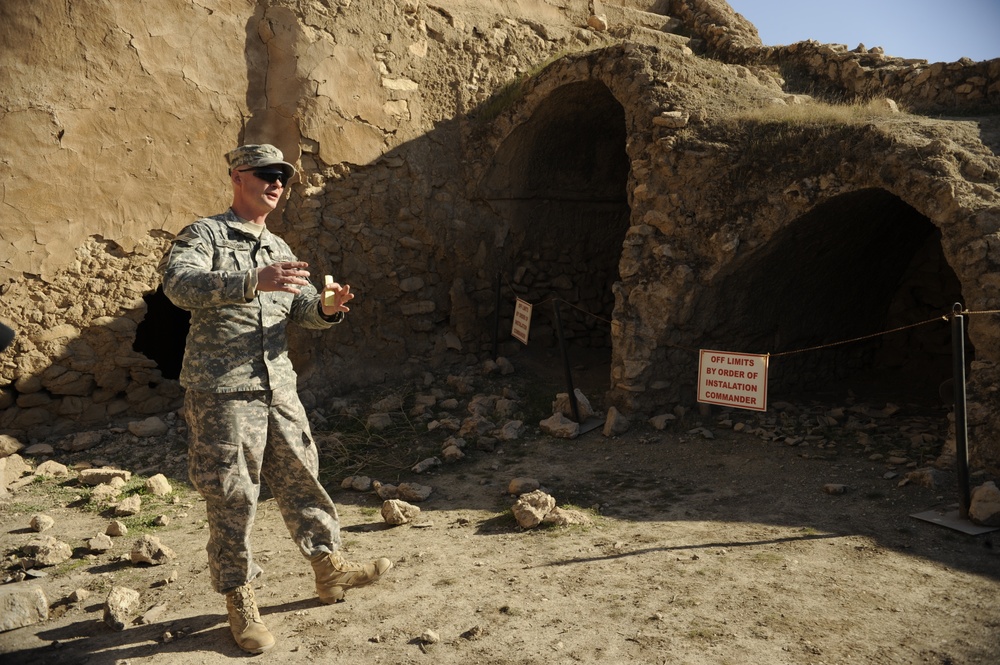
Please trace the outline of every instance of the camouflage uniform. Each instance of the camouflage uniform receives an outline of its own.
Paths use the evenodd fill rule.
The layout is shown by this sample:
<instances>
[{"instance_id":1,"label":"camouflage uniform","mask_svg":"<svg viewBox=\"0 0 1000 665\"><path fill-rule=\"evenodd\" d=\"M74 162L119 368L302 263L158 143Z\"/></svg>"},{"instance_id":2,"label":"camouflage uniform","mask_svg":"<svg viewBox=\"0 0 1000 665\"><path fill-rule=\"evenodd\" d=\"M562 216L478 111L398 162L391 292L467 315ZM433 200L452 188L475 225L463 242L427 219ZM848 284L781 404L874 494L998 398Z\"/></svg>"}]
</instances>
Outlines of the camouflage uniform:
<instances>
[{"instance_id":1,"label":"camouflage uniform","mask_svg":"<svg viewBox=\"0 0 1000 665\"><path fill-rule=\"evenodd\" d=\"M320 294L312 285L300 287L301 293L256 292L256 268L278 262L297 260L285 242L264 228L259 239L244 229L242 221L231 211L197 221L182 230L159 265L165 295L178 306L192 313L180 381L186 389L185 406L189 432L189 476L205 500L210 531L208 550L213 586L219 593L243 585L262 573L253 559L250 539L262 477L267 481L293 538L305 557L338 550L340 545L337 509L318 480L318 454L304 410L296 393L296 376L287 352L286 327L290 320L305 328L324 329L343 319L343 313L326 319L319 311Z\"/></svg>"}]
</instances>

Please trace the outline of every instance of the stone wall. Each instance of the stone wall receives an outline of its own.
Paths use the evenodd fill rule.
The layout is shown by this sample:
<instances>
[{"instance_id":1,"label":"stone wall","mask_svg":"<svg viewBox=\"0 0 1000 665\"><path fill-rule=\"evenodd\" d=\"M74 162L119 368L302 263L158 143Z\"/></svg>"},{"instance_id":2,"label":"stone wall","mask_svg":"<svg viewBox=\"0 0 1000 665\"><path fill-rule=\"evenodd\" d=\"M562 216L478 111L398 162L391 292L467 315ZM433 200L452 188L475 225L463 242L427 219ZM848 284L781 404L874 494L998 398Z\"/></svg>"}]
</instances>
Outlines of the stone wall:
<instances>
[{"instance_id":1,"label":"stone wall","mask_svg":"<svg viewBox=\"0 0 1000 665\"><path fill-rule=\"evenodd\" d=\"M850 50L847 45L823 44L810 40L788 45L763 46L755 28L722 0L671 0L669 12L684 21L702 41L707 52L731 63L778 65L793 91L820 92L841 101L887 97L917 112L993 112L1000 107L1000 58L979 63L964 58L954 63L930 63L922 59L905 59L887 54L878 45L868 48L861 44Z\"/></svg>"}]
</instances>

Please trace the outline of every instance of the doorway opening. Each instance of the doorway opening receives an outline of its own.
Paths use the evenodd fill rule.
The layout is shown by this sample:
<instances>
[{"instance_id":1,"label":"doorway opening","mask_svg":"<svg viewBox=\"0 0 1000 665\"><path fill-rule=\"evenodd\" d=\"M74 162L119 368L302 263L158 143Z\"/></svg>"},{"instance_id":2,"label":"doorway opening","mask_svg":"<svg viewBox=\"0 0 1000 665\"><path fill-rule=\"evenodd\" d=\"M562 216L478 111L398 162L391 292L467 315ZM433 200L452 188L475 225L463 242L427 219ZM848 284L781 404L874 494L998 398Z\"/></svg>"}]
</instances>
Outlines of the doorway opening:
<instances>
[{"instance_id":1,"label":"doorway opening","mask_svg":"<svg viewBox=\"0 0 1000 665\"><path fill-rule=\"evenodd\" d=\"M626 195L630 165L626 149L626 119L624 109L602 82L590 81L567 84L555 90L539 105L534 114L505 140L484 183L485 198L509 226L500 267L502 291L510 301L518 297L534 305L528 346L518 355L533 359L562 375L554 307L558 304L562 333L571 354L571 364L583 390L606 392L610 384L611 324L614 301L612 286L619 278L618 266L631 212Z\"/></svg>"},{"instance_id":2,"label":"doorway opening","mask_svg":"<svg viewBox=\"0 0 1000 665\"><path fill-rule=\"evenodd\" d=\"M162 287L158 287L156 291L143 297L147 307L146 315L137 327L133 349L156 362L158 368L165 379L178 379L184 354L186 338L189 329L190 313L174 305L163 293Z\"/></svg>"},{"instance_id":3,"label":"doorway opening","mask_svg":"<svg viewBox=\"0 0 1000 665\"><path fill-rule=\"evenodd\" d=\"M789 354L771 358L768 396L849 391L891 401L908 400L939 405L941 384L952 376L950 323L938 319L962 299L961 284L943 255L939 231L930 220L893 194L878 188L847 193L818 206L776 234L767 246L731 269L704 302L702 324L709 347L756 353ZM966 345L969 359L974 352L967 338ZM898 333L878 334L899 328Z\"/></svg>"}]
</instances>

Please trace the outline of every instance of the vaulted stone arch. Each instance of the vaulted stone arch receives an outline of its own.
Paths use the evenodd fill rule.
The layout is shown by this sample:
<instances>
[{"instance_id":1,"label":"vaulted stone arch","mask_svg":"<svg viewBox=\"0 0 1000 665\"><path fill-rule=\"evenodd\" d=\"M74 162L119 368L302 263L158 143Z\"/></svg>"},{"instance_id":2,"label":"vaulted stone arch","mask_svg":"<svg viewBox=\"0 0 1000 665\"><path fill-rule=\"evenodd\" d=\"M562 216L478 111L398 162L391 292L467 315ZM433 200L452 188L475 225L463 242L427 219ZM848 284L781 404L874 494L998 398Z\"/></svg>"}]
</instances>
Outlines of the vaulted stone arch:
<instances>
[{"instance_id":1,"label":"vaulted stone arch","mask_svg":"<svg viewBox=\"0 0 1000 665\"><path fill-rule=\"evenodd\" d=\"M508 228L501 249L501 277L516 295L537 304L557 297L572 305L562 310L564 333L574 345L597 349L610 348L610 317L613 305L612 285L618 278L617 265L630 214L626 190L630 164L625 149L626 134L624 110L602 82L588 81L567 84L554 90L536 109L530 119L513 131L501 145L483 187L484 197ZM551 345L555 342L551 304L538 308L532 331L533 344Z\"/></svg>"},{"instance_id":2,"label":"vaulted stone arch","mask_svg":"<svg viewBox=\"0 0 1000 665\"><path fill-rule=\"evenodd\" d=\"M882 189L863 189L835 196L798 217L774 234L766 245L727 266L707 288L696 316L705 347L773 353L770 375L771 394L805 391L834 394L834 387L863 386L896 400L915 399L927 404L939 402L939 385L952 375L950 325L938 317L963 299L961 284L942 253L940 230L930 220L897 196ZM901 328L888 336L875 333Z\"/></svg>"},{"instance_id":3,"label":"vaulted stone arch","mask_svg":"<svg viewBox=\"0 0 1000 665\"><path fill-rule=\"evenodd\" d=\"M982 144L937 141L928 122L915 119L904 124L725 121L714 127L688 129L650 143L645 180L633 190L633 223L625 240L615 315L620 324L612 366L612 397L627 407L648 410L695 400L698 348L779 354L813 348L808 354L783 356L772 365L773 387L780 391L821 390L843 380L883 389L882 396L900 401L915 397L940 403L939 386L951 373L950 327L945 319L955 302L984 313L998 308L996 238L1000 217L993 193L983 185ZM985 316L970 319L968 339L970 391L975 422L989 426L984 404L1000 353L995 320ZM883 336L878 333L938 318L935 322ZM851 384L840 383L842 397Z\"/></svg>"},{"instance_id":4,"label":"vaulted stone arch","mask_svg":"<svg viewBox=\"0 0 1000 665\"><path fill-rule=\"evenodd\" d=\"M546 347L556 344L552 298L569 304L561 307L563 331L572 346L589 350L589 360L605 367L600 390L609 388L607 365L611 351L614 285L620 278L618 269L624 238L631 223L630 190L633 184L628 143L648 118L633 86L647 65L639 58L630 57L619 47L559 61L525 84L522 97L490 126L494 134L483 141L492 154L479 181L478 194L495 216L500 260L499 271L505 292L544 306L535 309L530 344Z\"/></svg>"}]
</instances>

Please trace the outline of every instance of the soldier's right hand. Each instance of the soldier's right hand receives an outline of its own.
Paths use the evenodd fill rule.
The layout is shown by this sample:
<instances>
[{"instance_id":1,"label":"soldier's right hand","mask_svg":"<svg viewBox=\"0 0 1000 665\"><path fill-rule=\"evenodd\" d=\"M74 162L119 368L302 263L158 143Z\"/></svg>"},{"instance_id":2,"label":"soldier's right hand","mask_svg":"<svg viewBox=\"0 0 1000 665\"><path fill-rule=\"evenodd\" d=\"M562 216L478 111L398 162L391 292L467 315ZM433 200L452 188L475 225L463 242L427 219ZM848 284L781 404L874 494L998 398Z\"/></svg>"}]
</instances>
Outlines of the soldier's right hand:
<instances>
[{"instance_id":1,"label":"soldier's right hand","mask_svg":"<svg viewBox=\"0 0 1000 665\"><path fill-rule=\"evenodd\" d=\"M286 292L294 294L300 293L298 286L304 286L309 284L308 278L310 273L306 270L308 263L295 261L281 262L262 267L257 269L257 292Z\"/></svg>"}]
</instances>

